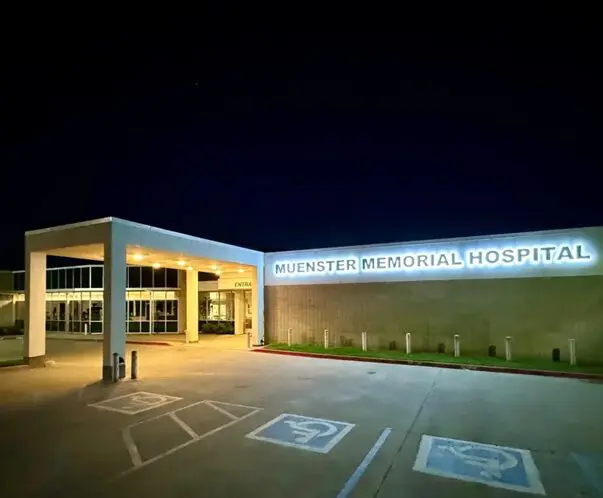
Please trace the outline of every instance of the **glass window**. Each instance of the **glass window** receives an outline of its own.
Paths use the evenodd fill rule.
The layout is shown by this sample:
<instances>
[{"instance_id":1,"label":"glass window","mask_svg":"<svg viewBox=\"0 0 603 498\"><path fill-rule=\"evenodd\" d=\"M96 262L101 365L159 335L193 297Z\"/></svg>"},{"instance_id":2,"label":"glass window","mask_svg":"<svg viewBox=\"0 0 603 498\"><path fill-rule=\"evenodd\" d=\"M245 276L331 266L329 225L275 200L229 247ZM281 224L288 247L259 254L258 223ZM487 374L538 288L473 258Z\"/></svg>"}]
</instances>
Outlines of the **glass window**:
<instances>
[{"instance_id":1,"label":"glass window","mask_svg":"<svg viewBox=\"0 0 603 498\"><path fill-rule=\"evenodd\" d=\"M127 277L128 281L127 286L129 288L141 288L141 267L135 266L128 267Z\"/></svg>"},{"instance_id":2,"label":"glass window","mask_svg":"<svg viewBox=\"0 0 603 498\"><path fill-rule=\"evenodd\" d=\"M160 268L158 269L154 269L153 274L154 279L153 282L153 287L156 288L165 288L166 286L166 269L164 268Z\"/></svg>"},{"instance_id":3,"label":"glass window","mask_svg":"<svg viewBox=\"0 0 603 498\"><path fill-rule=\"evenodd\" d=\"M66 273L67 273L65 269L59 269L61 270L57 270L59 280L58 284L58 288L61 289L65 289L66 287Z\"/></svg>"},{"instance_id":4,"label":"glass window","mask_svg":"<svg viewBox=\"0 0 603 498\"><path fill-rule=\"evenodd\" d=\"M75 268L73 273L74 275L73 287L77 289L82 287L82 280L81 278L82 268Z\"/></svg>"},{"instance_id":5,"label":"glass window","mask_svg":"<svg viewBox=\"0 0 603 498\"><path fill-rule=\"evenodd\" d=\"M66 288L71 289L75 288L74 287L73 282L74 276L73 278L74 270L72 269L67 269L66 272Z\"/></svg>"},{"instance_id":6,"label":"glass window","mask_svg":"<svg viewBox=\"0 0 603 498\"><path fill-rule=\"evenodd\" d=\"M149 267L143 267L141 270L141 284L142 288L151 288L153 284L153 269Z\"/></svg>"},{"instance_id":7,"label":"glass window","mask_svg":"<svg viewBox=\"0 0 603 498\"><path fill-rule=\"evenodd\" d=\"M90 288L90 266L82 268L82 288Z\"/></svg>"},{"instance_id":8,"label":"glass window","mask_svg":"<svg viewBox=\"0 0 603 498\"><path fill-rule=\"evenodd\" d=\"M170 288L178 288L178 277L179 271L174 269L166 269L166 283L165 287Z\"/></svg>"},{"instance_id":9,"label":"glass window","mask_svg":"<svg viewBox=\"0 0 603 498\"><path fill-rule=\"evenodd\" d=\"M91 268L91 288L103 288L103 268L98 266L96 266Z\"/></svg>"}]
</instances>

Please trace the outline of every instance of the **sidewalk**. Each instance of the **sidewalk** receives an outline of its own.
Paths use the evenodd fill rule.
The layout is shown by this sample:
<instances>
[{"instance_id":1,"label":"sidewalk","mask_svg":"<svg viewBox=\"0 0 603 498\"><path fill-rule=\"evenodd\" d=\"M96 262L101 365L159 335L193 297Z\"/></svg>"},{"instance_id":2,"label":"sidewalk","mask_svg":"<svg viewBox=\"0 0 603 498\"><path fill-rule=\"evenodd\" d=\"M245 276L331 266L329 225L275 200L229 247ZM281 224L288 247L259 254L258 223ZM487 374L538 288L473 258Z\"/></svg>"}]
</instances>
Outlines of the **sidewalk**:
<instances>
[{"instance_id":1,"label":"sidewalk","mask_svg":"<svg viewBox=\"0 0 603 498\"><path fill-rule=\"evenodd\" d=\"M247 338L246 334L236 335L199 334L199 343L186 343L186 339L184 334L166 334L127 334L125 343L132 344L155 345L160 346L176 346L201 347L215 349L247 349ZM90 334L46 333L47 340L65 340L89 342L103 342L103 334Z\"/></svg>"}]
</instances>

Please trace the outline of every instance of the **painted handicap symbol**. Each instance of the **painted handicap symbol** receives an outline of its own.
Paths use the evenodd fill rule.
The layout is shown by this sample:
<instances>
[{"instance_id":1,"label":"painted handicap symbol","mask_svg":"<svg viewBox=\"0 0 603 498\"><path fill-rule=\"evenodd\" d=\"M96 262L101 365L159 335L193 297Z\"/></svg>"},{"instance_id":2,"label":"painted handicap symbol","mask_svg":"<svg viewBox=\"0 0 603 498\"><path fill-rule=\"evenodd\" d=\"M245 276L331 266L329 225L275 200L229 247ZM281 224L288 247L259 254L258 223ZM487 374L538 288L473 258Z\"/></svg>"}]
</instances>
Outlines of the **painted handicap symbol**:
<instances>
[{"instance_id":1,"label":"painted handicap symbol","mask_svg":"<svg viewBox=\"0 0 603 498\"><path fill-rule=\"evenodd\" d=\"M284 423L293 429L292 433L297 436L299 436L294 438L295 443L306 444L315 439L321 437L325 437L333 435L338 432L338 428L334 425L328 422L309 420L311 421L303 421L299 422L294 420L286 420ZM313 427L322 426L322 429L311 428Z\"/></svg>"},{"instance_id":2,"label":"painted handicap symbol","mask_svg":"<svg viewBox=\"0 0 603 498\"><path fill-rule=\"evenodd\" d=\"M246 435L247 438L324 454L330 451L350 432L354 425L343 421L329 420L292 414L284 413Z\"/></svg>"},{"instance_id":3,"label":"painted handicap symbol","mask_svg":"<svg viewBox=\"0 0 603 498\"><path fill-rule=\"evenodd\" d=\"M438 445L437 447L441 450L449 453L462 460L465 464L481 468L480 475L487 479L502 479L504 471L511 469L517 466L519 462L512 454L499 448L491 447L479 447L469 444L459 446L447 445ZM488 454L490 456L481 456L475 453L477 451Z\"/></svg>"}]
</instances>

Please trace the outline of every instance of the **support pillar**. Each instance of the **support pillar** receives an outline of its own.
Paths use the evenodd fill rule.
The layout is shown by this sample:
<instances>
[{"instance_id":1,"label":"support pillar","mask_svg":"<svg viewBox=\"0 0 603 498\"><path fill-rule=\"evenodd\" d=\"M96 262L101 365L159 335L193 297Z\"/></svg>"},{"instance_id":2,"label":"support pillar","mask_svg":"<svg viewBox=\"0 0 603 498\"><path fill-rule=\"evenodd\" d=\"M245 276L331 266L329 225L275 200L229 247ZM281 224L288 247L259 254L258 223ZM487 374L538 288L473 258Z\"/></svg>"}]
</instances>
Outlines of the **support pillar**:
<instances>
[{"instance_id":1,"label":"support pillar","mask_svg":"<svg viewBox=\"0 0 603 498\"><path fill-rule=\"evenodd\" d=\"M46 357L45 347L46 337L46 254L38 252L26 252L26 269L24 337L24 350L23 355L26 363L35 367L45 367Z\"/></svg>"},{"instance_id":2,"label":"support pillar","mask_svg":"<svg viewBox=\"0 0 603 498\"><path fill-rule=\"evenodd\" d=\"M126 247L124 242L113 226L104 245L104 276L103 325L103 367L102 376L103 380L112 380L112 372L113 354L117 353L118 358L124 361L124 367L119 369L119 377L124 379L125 375L126 313Z\"/></svg>"},{"instance_id":3,"label":"support pillar","mask_svg":"<svg viewBox=\"0 0 603 498\"><path fill-rule=\"evenodd\" d=\"M263 344L264 338L264 274L263 261L260 266L252 268L252 327L251 331L252 335L252 344L257 345Z\"/></svg>"},{"instance_id":4,"label":"support pillar","mask_svg":"<svg viewBox=\"0 0 603 498\"><path fill-rule=\"evenodd\" d=\"M186 329L186 276L187 270L178 270L178 286L179 290L178 299L178 308L177 312L178 320L178 326L177 331L179 334L184 332Z\"/></svg>"},{"instance_id":5,"label":"support pillar","mask_svg":"<svg viewBox=\"0 0 603 498\"><path fill-rule=\"evenodd\" d=\"M234 326L234 330L235 334L245 334L245 316L246 312L245 307L245 291L238 291L234 291L234 317L235 321Z\"/></svg>"},{"instance_id":6,"label":"support pillar","mask_svg":"<svg viewBox=\"0 0 603 498\"><path fill-rule=\"evenodd\" d=\"M194 270L186 271L186 287L185 291L186 295L186 323L185 327L186 335L186 342L199 342L199 302L198 279L198 272Z\"/></svg>"}]
</instances>

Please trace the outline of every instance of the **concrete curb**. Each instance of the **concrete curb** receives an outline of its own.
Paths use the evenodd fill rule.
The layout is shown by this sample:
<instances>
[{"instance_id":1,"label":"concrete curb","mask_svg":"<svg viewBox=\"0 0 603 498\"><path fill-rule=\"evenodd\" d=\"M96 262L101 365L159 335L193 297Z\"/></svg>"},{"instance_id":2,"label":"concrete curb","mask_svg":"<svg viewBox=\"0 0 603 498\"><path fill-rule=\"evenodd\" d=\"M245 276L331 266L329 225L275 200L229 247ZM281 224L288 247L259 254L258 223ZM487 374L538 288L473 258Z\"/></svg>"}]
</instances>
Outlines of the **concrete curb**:
<instances>
[{"instance_id":1,"label":"concrete curb","mask_svg":"<svg viewBox=\"0 0 603 498\"><path fill-rule=\"evenodd\" d=\"M345 361L355 361L373 363L412 365L454 369L516 374L566 378L589 380L598 380L603 381L603 375L575 372L568 372L545 370L512 368L480 365L474 365L450 363L442 363L429 361L413 360L402 360L379 358L340 355L323 353L309 353L293 351L279 350L274 350L263 348L258 348L251 350L254 352L316 358L344 360Z\"/></svg>"},{"instance_id":2,"label":"concrete curb","mask_svg":"<svg viewBox=\"0 0 603 498\"><path fill-rule=\"evenodd\" d=\"M130 340L126 340L126 344L146 345L163 346L173 346L173 344L168 342L162 341L152 341ZM46 339L53 340L66 341L85 342L89 342L102 343L104 339L95 339L73 338L69 338L49 337Z\"/></svg>"}]
</instances>

